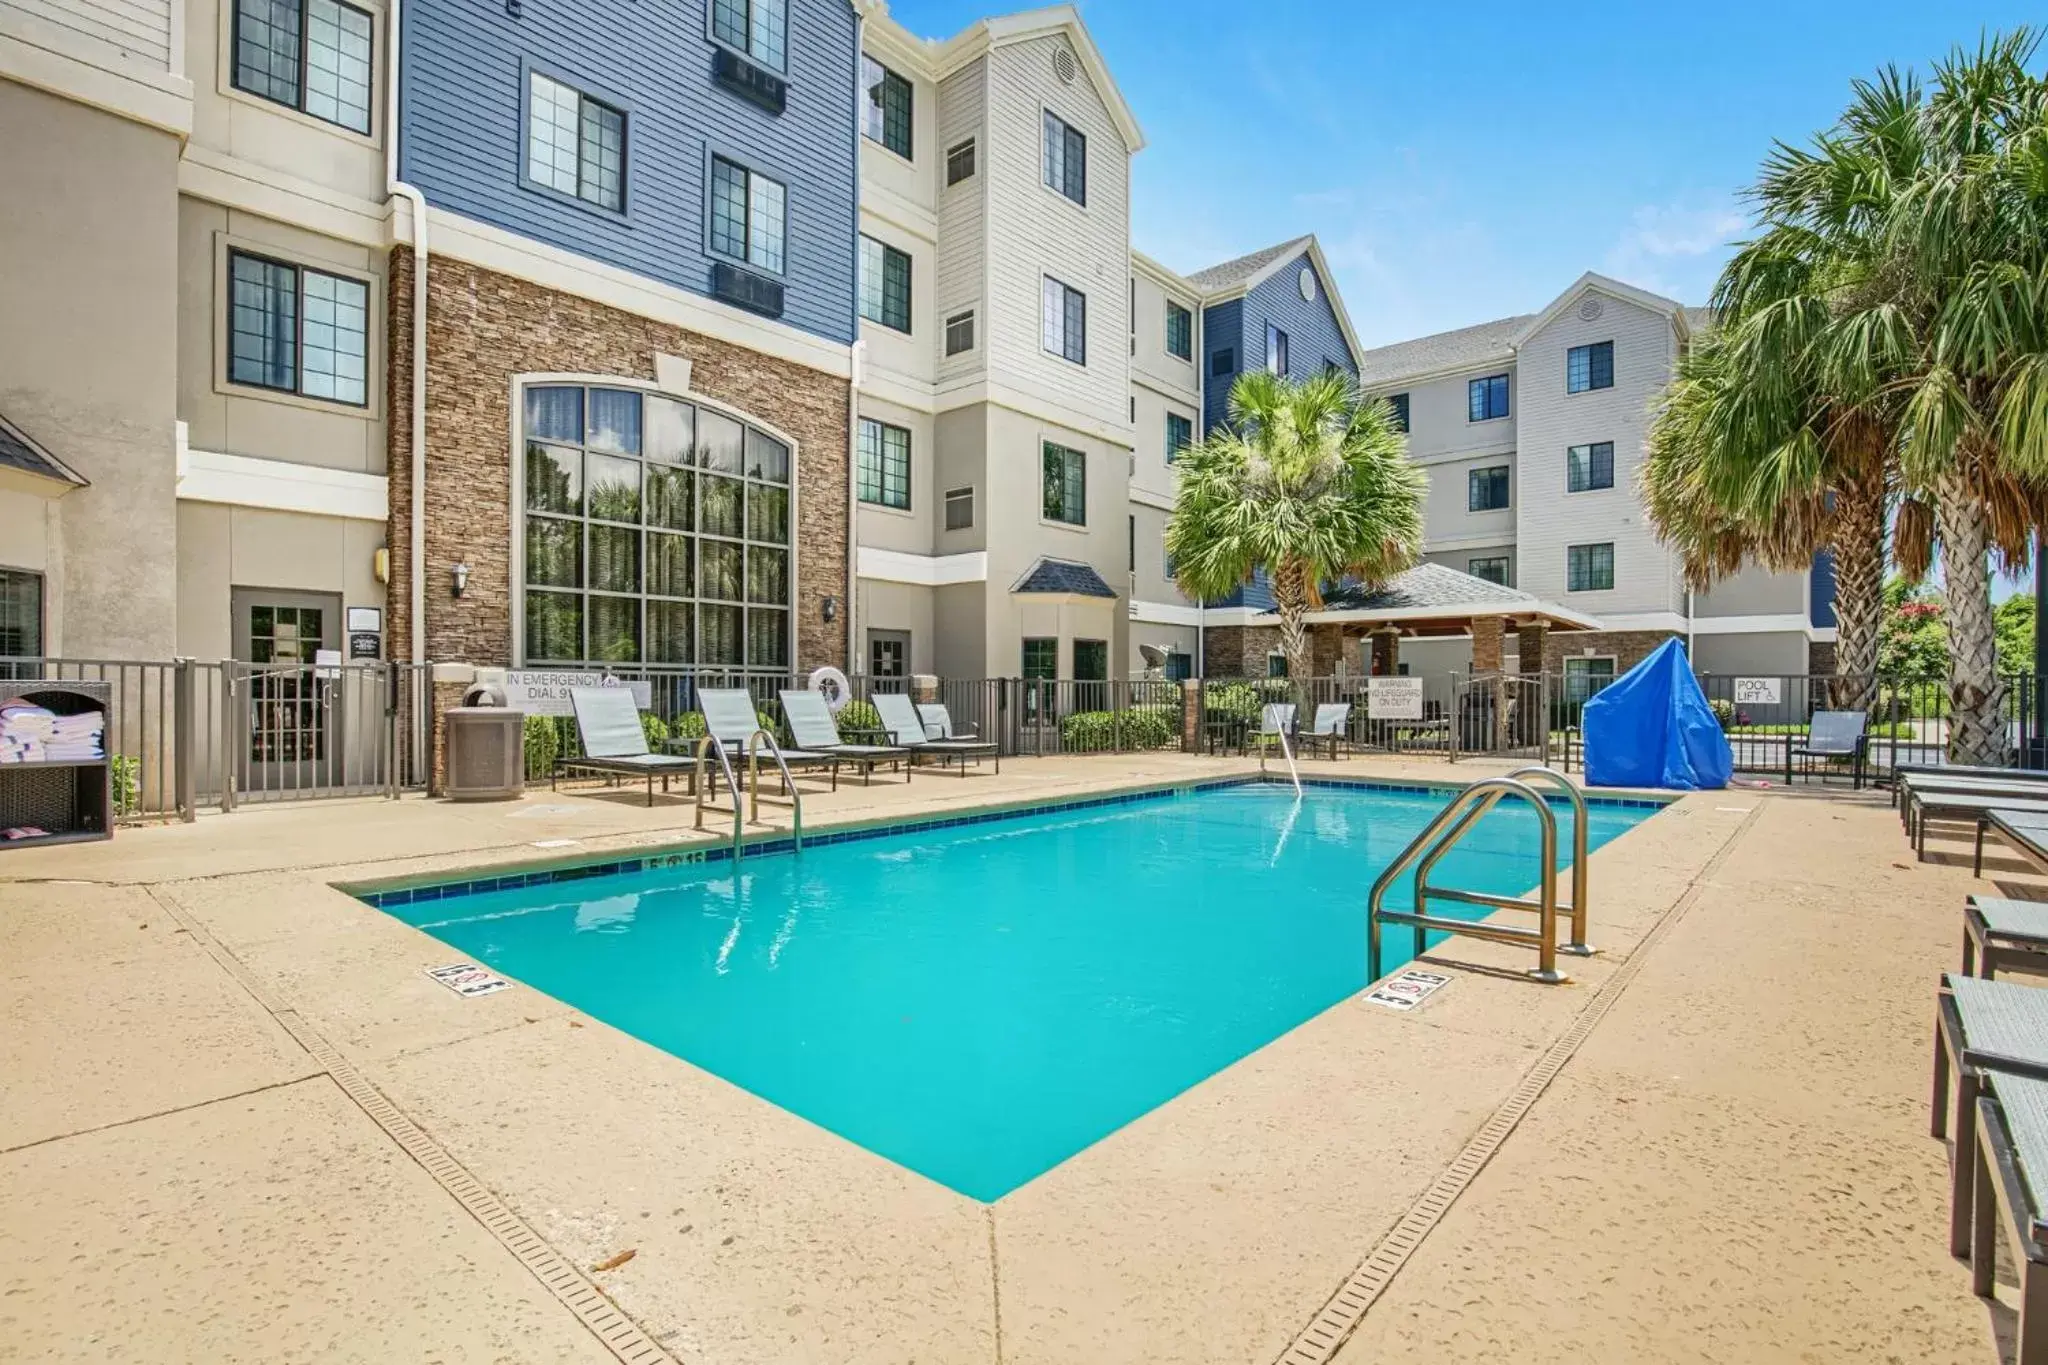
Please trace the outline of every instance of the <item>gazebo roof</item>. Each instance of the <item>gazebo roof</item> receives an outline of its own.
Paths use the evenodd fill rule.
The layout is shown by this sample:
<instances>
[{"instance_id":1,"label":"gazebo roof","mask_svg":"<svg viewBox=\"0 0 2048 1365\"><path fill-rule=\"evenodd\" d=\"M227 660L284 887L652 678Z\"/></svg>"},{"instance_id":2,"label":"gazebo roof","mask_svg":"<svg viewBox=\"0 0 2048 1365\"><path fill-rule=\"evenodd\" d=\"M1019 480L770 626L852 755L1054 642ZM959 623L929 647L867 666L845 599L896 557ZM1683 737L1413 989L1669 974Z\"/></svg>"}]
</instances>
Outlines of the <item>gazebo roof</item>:
<instances>
[{"instance_id":1,"label":"gazebo roof","mask_svg":"<svg viewBox=\"0 0 2048 1365\"><path fill-rule=\"evenodd\" d=\"M1507 617L1511 622L1538 621L1558 630L1601 630L1598 619L1546 601L1533 594L1427 561L1400 574L1375 589L1345 586L1324 594L1324 607L1306 617L1312 623L1394 627L1416 635L1447 635L1468 633L1474 618Z\"/></svg>"}]
</instances>

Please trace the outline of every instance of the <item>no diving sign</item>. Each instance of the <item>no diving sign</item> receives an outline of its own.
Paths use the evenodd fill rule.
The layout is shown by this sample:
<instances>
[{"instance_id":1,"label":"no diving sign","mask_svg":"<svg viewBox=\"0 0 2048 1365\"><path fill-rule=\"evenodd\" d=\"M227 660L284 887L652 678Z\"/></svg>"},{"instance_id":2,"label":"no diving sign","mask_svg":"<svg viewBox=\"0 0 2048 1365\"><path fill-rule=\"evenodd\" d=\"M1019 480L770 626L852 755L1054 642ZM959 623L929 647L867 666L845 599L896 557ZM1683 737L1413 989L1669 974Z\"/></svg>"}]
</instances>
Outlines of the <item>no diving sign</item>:
<instances>
[{"instance_id":1,"label":"no diving sign","mask_svg":"<svg viewBox=\"0 0 2048 1365\"><path fill-rule=\"evenodd\" d=\"M1367 993L1366 1000L1370 1003L1398 1011L1408 1011L1415 1008L1436 991L1449 983L1450 978L1442 974L1416 970L1406 970L1383 982Z\"/></svg>"},{"instance_id":2,"label":"no diving sign","mask_svg":"<svg viewBox=\"0 0 2048 1365\"><path fill-rule=\"evenodd\" d=\"M425 969L425 974L462 996L471 997L486 995L509 988L513 983L473 963L459 963L441 967Z\"/></svg>"}]
</instances>

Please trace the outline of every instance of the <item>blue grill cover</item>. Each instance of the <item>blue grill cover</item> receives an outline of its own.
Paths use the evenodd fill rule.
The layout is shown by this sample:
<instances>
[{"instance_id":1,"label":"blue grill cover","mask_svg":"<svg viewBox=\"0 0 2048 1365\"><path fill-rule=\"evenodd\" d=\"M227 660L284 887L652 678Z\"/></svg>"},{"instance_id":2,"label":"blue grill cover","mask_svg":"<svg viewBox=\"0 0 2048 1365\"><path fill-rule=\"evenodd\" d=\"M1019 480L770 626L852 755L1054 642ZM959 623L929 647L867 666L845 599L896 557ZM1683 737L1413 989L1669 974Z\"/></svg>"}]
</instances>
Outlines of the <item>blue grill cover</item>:
<instances>
[{"instance_id":1,"label":"blue grill cover","mask_svg":"<svg viewBox=\"0 0 2048 1365\"><path fill-rule=\"evenodd\" d=\"M1733 770L1730 746L1694 677L1681 642L1674 637L1586 703L1582 718L1586 779L1589 785L1701 790L1725 788Z\"/></svg>"}]
</instances>

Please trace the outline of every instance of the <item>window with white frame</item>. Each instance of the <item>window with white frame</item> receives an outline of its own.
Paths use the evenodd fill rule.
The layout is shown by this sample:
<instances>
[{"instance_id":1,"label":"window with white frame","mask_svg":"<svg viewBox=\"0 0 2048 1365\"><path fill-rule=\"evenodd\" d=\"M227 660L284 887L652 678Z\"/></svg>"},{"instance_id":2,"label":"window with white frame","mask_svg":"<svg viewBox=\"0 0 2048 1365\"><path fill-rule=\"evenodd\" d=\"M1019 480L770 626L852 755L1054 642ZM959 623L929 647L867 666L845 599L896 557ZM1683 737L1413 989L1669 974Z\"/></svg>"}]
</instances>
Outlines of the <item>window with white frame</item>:
<instances>
[{"instance_id":1,"label":"window with white frame","mask_svg":"<svg viewBox=\"0 0 2048 1365\"><path fill-rule=\"evenodd\" d=\"M44 575L31 571L0 568L0 658L41 658L45 652L43 624ZM10 676L4 666L0 666L0 677Z\"/></svg>"},{"instance_id":2,"label":"window with white frame","mask_svg":"<svg viewBox=\"0 0 2048 1365\"><path fill-rule=\"evenodd\" d=\"M1512 586L1511 560L1508 555L1472 557L1468 559L1467 573L1474 577L1503 586Z\"/></svg>"},{"instance_id":3,"label":"window with white frame","mask_svg":"<svg viewBox=\"0 0 2048 1365\"><path fill-rule=\"evenodd\" d=\"M712 33L718 41L743 53L756 62L777 71L785 70L786 63L787 29L786 0L712 0Z\"/></svg>"},{"instance_id":4,"label":"window with white frame","mask_svg":"<svg viewBox=\"0 0 2048 1365\"><path fill-rule=\"evenodd\" d=\"M1049 275L1043 278L1042 316L1042 344L1044 350L1077 364L1086 365L1086 295Z\"/></svg>"},{"instance_id":5,"label":"window with white frame","mask_svg":"<svg viewBox=\"0 0 2048 1365\"><path fill-rule=\"evenodd\" d=\"M1269 373L1283 377L1289 373L1289 338L1287 333L1272 323L1266 325L1266 367Z\"/></svg>"},{"instance_id":6,"label":"window with white frame","mask_svg":"<svg viewBox=\"0 0 2048 1365\"><path fill-rule=\"evenodd\" d=\"M1611 441L1568 447L1568 491L1573 493L1613 488L1614 482L1613 455L1615 450Z\"/></svg>"},{"instance_id":7,"label":"window with white frame","mask_svg":"<svg viewBox=\"0 0 2048 1365\"><path fill-rule=\"evenodd\" d=\"M1468 473L1468 512L1480 512L1506 509L1510 504L1510 467L1506 465L1473 468Z\"/></svg>"},{"instance_id":8,"label":"window with white frame","mask_svg":"<svg viewBox=\"0 0 2048 1365\"><path fill-rule=\"evenodd\" d=\"M1569 348L1567 355L1567 390L1572 394L1612 387L1614 382L1614 353L1612 340Z\"/></svg>"},{"instance_id":9,"label":"window with white frame","mask_svg":"<svg viewBox=\"0 0 2048 1365\"><path fill-rule=\"evenodd\" d=\"M779 275L784 270L786 191L782 184L722 156L711 157L712 182L710 244L712 252Z\"/></svg>"},{"instance_id":10,"label":"window with white frame","mask_svg":"<svg viewBox=\"0 0 2048 1365\"><path fill-rule=\"evenodd\" d=\"M1169 299L1165 305L1165 348L1170 355L1185 360L1192 359L1192 315L1191 310Z\"/></svg>"},{"instance_id":11,"label":"window with white frame","mask_svg":"<svg viewBox=\"0 0 2048 1365\"><path fill-rule=\"evenodd\" d=\"M367 404L369 286L367 282L237 250L229 251L227 373L230 382L359 406Z\"/></svg>"},{"instance_id":12,"label":"window with white frame","mask_svg":"<svg viewBox=\"0 0 2048 1365\"><path fill-rule=\"evenodd\" d=\"M1509 377L1506 373L1468 381L1468 420L1474 423L1506 417L1510 414Z\"/></svg>"},{"instance_id":13,"label":"window with white frame","mask_svg":"<svg viewBox=\"0 0 2048 1365\"><path fill-rule=\"evenodd\" d=\"M1044 114L1043 183L1079 205L1086 206L1086 137L1048 109Z\"/></svg>"},{"instance_id":14,"label":"window with white frame","mask_svg":"<svg viewBox=\"0 0 2048 1365\"><path fill-rule=\"evenodd\" d=\"M976 140L970 137L948 148L946 162L946 185L951 186L973 176L976 172Z\"/></svg>"},{"instance_id":15,"label":"window with white frame","mask_svg":"<svg viewBox=\"0 0 2048 1365\"><path fill-rule=\"evenodd\" d=\"M1187 448L1192 443L1193 421L1181 414L1169 412L1166 416L1165 429L1166 461L1170 464L1176 461L1179 453Z\"/></svg>"},{"instance_id":16,"label":"window with white frame","mask_svg":"<svg viewBox=\"0 0 2048 1365\"><path fill-rule=\"evenodd\" d=\"M909 80L870 57L863 56L862 79L864 93L863 128L867 137L906 159L912 158L913 89Z\"/></svg>"},{"instance_id":17,"label":"window with white frame","mask_svg":"<svg viewBox=\"0 0 2048 1365\"><path fill-rule=\"evenodd\" d=\"M1045 519L1077 526L1086 524L1086 469L1084 452L1047 441L1042 445L1043 477L1042 513Z\"/></svg>"},{"instance_id":18,"label":"window with white frame","mask_svg":"<svg viewBox=\"0 0 2048 1365\"><path fill-rule=\"evenodd\" d=\"M527 177L532 183L613 212L624 212L625 113L537 71L530 72L527 141Z\"/></svg>"},{"instance_id":19,"label":"window with white frame","mask_svg":"<svg viewBox=\"0 0 2048 1365\"><path fill-rule=\"evenodd\" d=\"M233 87L358 133L370 133L374 82L372 17L369 13L334 0L236 0L233 15Z\"/></svg>"},{"instance_id":20,"label":"window with white frame","mask_svg":"<svg viewBox=\"0 0 2048 1365\"><path fill-rule=\"evenodd\" d=\"M864 503L904 510L910 509L910 431L901 427L864 418L859 423L856 479L859 500Z\"/></svg>"},{"instance_id":21,"label":"window with white frame","mask_svg":"<svg viewBox=\"0 0 2048 1365\"><path fill-rule=\"evenodd\" d=\"M863 234L860 238L859 275L859 301L861 317L898 331L911 332L911 258L907 253Z\"/></svg>"},{"instance_id":22,"label":"window with white frame","mask_svg":"<svg viewBox=\"0 0 2048 1365\"><path fill-rule=\"evenodd\" d=\"M953 356L973 350L975 346L975 312L970 309L951 315L946 319L944 342L946 356Z\"/></svg>"},{"instance_id":23,"label":"window with white frame","mask_svg":"<svg viewBox=\"0 0 2048 1365\"><path fill-rule=\"evenodd\" d=\"M1614 587L1614 545L1610 542L1568 546L1568 577L1567 590L1573 592L1608 590Z\"/></svg>"},{"instance_id":24,"label":"window with white frame","mask_svg":"<svg viewBox=\"0 0 2048 1365\"><path fill-rule=\"evenodd\" d=\"M948 490L944 495L945 529L951 531L971 529L974 523L974 490L972 486Z\"/></svg>"}]
</instances>

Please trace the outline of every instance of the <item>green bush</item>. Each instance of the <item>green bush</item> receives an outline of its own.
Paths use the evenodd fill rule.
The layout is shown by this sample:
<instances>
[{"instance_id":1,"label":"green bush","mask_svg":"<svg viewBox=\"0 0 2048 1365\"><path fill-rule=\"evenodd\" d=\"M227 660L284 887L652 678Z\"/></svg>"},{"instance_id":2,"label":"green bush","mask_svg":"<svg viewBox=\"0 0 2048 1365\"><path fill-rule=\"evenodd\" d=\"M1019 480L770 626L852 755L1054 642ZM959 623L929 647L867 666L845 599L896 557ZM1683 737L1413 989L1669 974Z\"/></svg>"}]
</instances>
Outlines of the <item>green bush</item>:
<instances>
[{"instance_id":1,"label":"green bush","mask_svg":"<svg viewBox=\"0 0 2048 1365\"><path fill-rule=\"evenodd\" d=\"M884 728L878 710L871 702L863 700L851 700L835 715L835 722L842 734L852 731L879 731Z\"/></svg>"},{"instance_id":2,"label":"green bush","mask_svg":"<svg viewBox=\"0 0 2048 1365\"><path fill-rule=\"evenodd\" d=\"M1269 702L1284 702L1292 699L1292 685L1285 679L1254 680L1216 684L1205 689L1205 718L1210 721L1234 721L1254 726L1260 719L1263 705Z\"/></svg>"},{"instance_id":3,"label":"green bush","mask_svg":"<svg viewBox=\"0 0 2048 1365\"><path fill-rule=\"evenodd\" d=\"M135 756L114 753L109 760L113 807L113 814L118 817L138 813L141 807L140 790L140 762Z\"/></svg>"},{"instance_id":4,"label":"green bush","mask_svg":"<svg viewBox=\"0 0 2048 1365\"><path fill-rule=\"evenodd\" d=\"M1721 729L1727 733L1735 723L1736 717L1736 709L1733 701L1723 697L1709 700L1709 706Z\"/></svg>"},{"instance_id":5,"label":"green bush","mask_svg":"<svg viewBox=\"0 0 2048 1365\"><path fill-rule=\"evenodd\" d=\"M664 752L664 746L670 737L670 727L660 717L650 712L640 712L640 720L648 750L657 753Z\"/></svg>"},{"instance_id":6,"label":"green bush","mask_svg":"<svg viewBox=\"0 0 2048 1365\"><path fill-rule=\"evenodd\" d=\"M1142 750L1168 747L1176 737L1168 708L1149 706L1128 708L1120 711L1099 711L1077 712L1062 718L1060 726L1063 751L1070 752L1099 752L1115 750Z\"/></svg>"},{"instance_id":7,"label":"green bush","mask_svg":"<svg viewBox=\"0 0 2048 1365\"><path fill-rule=\"evenodd\" d=\"M557 761L565 751L575 748L576 735L574 718L527 714L523 726L523 745L526 777L531 781L547 777L553 772Z\"/></svg>"}]
</instances>

